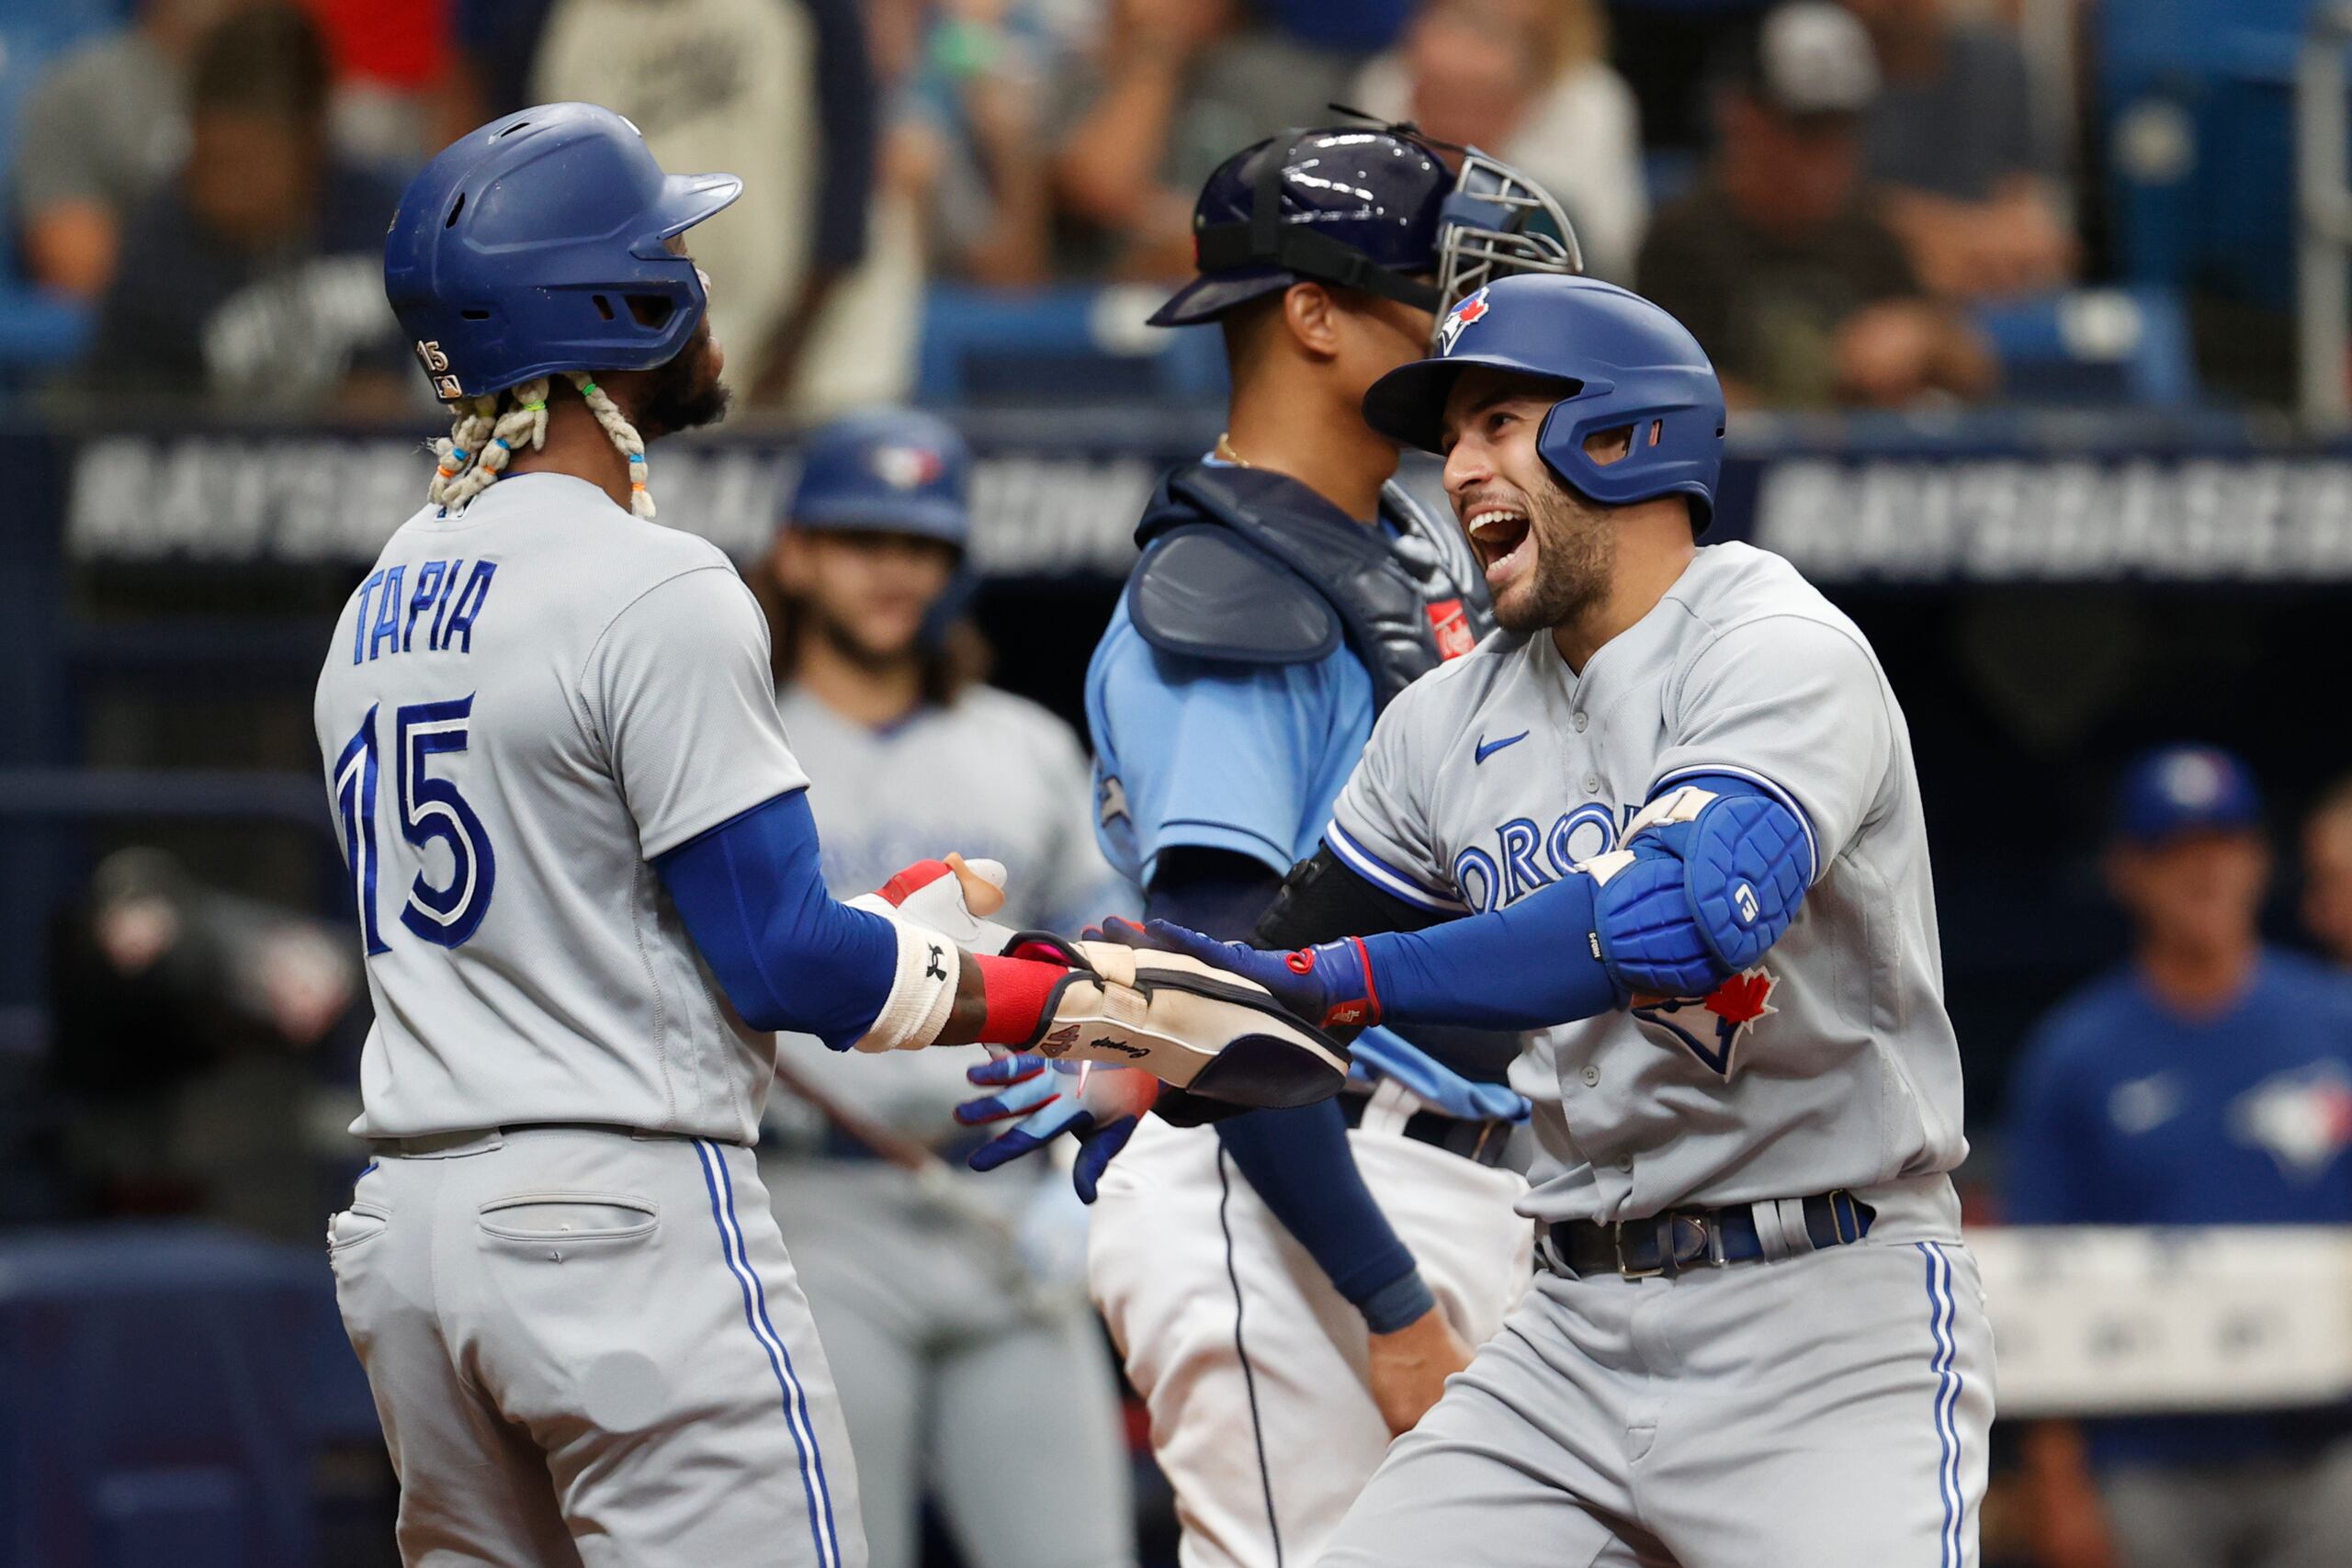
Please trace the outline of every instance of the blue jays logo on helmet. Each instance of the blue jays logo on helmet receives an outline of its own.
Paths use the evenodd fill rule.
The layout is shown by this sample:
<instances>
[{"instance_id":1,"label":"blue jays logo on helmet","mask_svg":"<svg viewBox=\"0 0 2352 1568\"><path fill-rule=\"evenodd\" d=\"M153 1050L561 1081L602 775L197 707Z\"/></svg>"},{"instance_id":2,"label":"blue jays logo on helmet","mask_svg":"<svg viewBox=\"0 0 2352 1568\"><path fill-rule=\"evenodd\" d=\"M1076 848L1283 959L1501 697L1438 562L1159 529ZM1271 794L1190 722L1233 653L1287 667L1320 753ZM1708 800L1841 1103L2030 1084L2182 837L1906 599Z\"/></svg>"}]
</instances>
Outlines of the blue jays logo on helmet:
<instances>
[{"instance_id":1,"label":"blue jays logo on helmet","mask_svg":"<svg viewBox=\"0 0 2352 1568\"><path fill-rule=\"evenodd\" d=\"M1693 523L1702 532L1711 519L1723 454L1724 403L1721 385L1703 349L1682 323L1657 304L1612 285L1575 276L1524 273L1504 276L1468 297L1442 323L1439 354L1396 368L1368 389L1362 409L1369 425L1401 443L1434 453L1445 452L1444 412L1455 381L1473 367L1555 388L1555 400L1537 432L1537 455L1562 481L1600 505L1619 508L1672 493L1688 497ZM1596 461L1583 447L1588 437L1605 431L1635 428L1645 433L1629 454L1608 465Z\"/></svg>"},{"instance_id":2,"label":"blue jays logo on helmet","mask_svg":"<svg viewBox=\"0 0 2352 1568\"><path fill-rule=\"evenodd\" d=\"M1437 333L1438 352L1441 355L1452 354L1457 342L1466 329L1486 318L1490 312L1487 288L1482 287L1457 303L1441 323Z\"/></svg>"},{"instance_id":3,"label":"blue jays logo on helmet","mask_svg":"<svg viewBox=\"0 0 2352 1568\"><path fill-rule=\"evenodd\" d=\"M970 452L956 427L935 415L910 409L878 409L845 416L812 433L802 450L803 467L788 513L803 528L833 531L885 531L934 538L963 547L969 534Z\"/></svg>"},{"instance_id":4,"label":"blue jays logo on helmet","mask_svg":"<svg viewBox=\"0 0 2352 1568\"><path fill-rule=\"evenodd\" d=\"M870 453L869 463L876 475L895 491L910 491L937 480L946 469L946 460L940 452L927 447L902 444L877 445Z\"/></svg>"}]
</instances>

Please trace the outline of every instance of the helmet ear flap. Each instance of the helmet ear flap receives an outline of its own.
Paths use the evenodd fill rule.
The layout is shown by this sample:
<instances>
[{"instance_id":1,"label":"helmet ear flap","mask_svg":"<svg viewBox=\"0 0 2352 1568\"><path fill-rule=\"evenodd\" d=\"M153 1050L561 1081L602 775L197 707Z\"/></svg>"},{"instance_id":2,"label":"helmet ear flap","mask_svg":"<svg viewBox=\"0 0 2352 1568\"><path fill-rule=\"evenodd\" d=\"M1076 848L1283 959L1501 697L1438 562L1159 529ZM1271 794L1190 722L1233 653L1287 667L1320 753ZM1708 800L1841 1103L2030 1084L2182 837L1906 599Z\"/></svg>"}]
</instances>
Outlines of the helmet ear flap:
<instances>
[{"instance_id":1,"label":"helmet ear flap","mask_svg":"<svg viewBox=\"0 0 2352 1568\"><path fill-rule=\"evenodd\" d=\"M1703 533L1712 521L1712 478L1715 448L1723 434L1720 417L1702 405L1675 403L1631 407L1595 407L1577 417L1573 398L1553 408L1538 437L1538 451L1554 475L1574 491L1602 506L1624 506L1674 493L1690 500L1695 531Z\"/></svg>"}]
</instances>

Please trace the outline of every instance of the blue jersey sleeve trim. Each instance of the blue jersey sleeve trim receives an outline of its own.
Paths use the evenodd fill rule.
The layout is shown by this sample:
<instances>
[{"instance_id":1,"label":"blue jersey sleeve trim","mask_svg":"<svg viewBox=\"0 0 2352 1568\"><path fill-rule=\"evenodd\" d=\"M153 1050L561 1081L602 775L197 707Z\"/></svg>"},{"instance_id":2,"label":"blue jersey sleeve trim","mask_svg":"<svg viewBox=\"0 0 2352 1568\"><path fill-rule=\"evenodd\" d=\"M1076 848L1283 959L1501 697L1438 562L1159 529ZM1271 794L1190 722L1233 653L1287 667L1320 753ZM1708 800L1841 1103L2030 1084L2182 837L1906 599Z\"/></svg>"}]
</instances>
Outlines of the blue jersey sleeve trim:
<instances>
[{"instance_id":1,"label":"blue jersey sleeve trim","mask_svg":"<svg viewBox=\"0 0 2352 1568\"><path fill-rule=\"evenodd\" d=\"M1384 891L1416 907L1435 912L1453 914L1465 912L1468 905L1451 895L1430 889L1414 877L1385 862L1351 837L1334 818L1326 829L1325 840L1342 862Z\"/></svg>"},{"instance_id":2,"label":"blue jersey sleeve trim","mask_svg":"<svg viewBox=\"0 0 2352 1568\"><path fill-rule=\"evenodd\" d=\"M812 1032L834 1049L846 1049L869 1030L888 997L897 970L898 942L888 920L833 901L821 876L819 839L804 789L795 789L735 816L655 859L653 865L695 943L739 1013L753 1029Z\"/></svg>"},{"instance_id":3,"label":"blue jersey sleeve trim","mask_svg":"<svg viewBox=\"0 0 2352 1568\"><path fill-rule=\"evenodd\" d=\"M1677 784L1691 782L1711 775L1719 775L1752 785L1756 790L1786 807L1795 816L1804 834L1810 864L1805 881L1808 887L1818 881L1827 869L1821 854L1818 838L1810 815L1793 795L1770 777L1746 768L1728 764L1713 763L1679 768L1659 779L1649 792L1653 800Z\"/></svg>"}]
</instances>

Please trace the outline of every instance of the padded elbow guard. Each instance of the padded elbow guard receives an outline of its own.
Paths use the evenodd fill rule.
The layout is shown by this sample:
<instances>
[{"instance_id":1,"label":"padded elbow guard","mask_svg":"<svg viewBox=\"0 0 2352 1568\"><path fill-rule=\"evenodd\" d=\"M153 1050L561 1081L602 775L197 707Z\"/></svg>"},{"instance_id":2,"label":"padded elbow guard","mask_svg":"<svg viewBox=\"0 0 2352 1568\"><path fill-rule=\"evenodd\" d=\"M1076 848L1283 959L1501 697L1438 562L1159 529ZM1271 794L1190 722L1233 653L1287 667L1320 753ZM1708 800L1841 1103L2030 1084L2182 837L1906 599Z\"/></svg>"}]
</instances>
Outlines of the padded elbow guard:
<instances>
[{"instance_id":1,"label":"padded elbow guard","mask_svg":"<svg viewBox=\"0 0 2352 1568\"><path fill-rule=\"evenodd\" d=\"M1796 812L1776 796L1748 791L1731 793L1686 783L1652 800L1629 826L1623 847L1581 865L1595 880L1596 938L1611 976L1628 991L1672 997L1704 996L1725 979L1754 965L1792 924L1814 873L1810 836Z\"/></svg>"}]
</instances>

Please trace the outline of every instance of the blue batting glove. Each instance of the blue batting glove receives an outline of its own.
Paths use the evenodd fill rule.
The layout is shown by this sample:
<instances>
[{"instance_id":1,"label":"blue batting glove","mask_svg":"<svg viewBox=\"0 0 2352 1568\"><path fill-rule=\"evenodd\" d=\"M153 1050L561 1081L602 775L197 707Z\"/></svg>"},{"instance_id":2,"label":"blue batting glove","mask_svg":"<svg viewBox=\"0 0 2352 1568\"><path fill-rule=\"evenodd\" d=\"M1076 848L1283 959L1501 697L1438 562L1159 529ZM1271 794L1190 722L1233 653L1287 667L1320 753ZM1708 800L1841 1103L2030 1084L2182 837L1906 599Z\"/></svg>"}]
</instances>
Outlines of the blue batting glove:
<instances>
[{"instance_id":1,"label":"blue batting glove","mask_svg":"<svg viewBox=\"0 0 2352 1568\"><path fill-rule=\"evenodd\" d=\"M986 1172L1038 1150L1067 1132L1079 1142L1072 1175L1073 1186L1082 1202L1094 1203L1101 1175L1132 1135L1148 1097L1133 1111L1112 1115L1089 1103L1084 1091L1089 1079L1097 1075L1128 1075L1126 1070L1087 1062L1054 1063L1036 1055L1012 1055L995 1058L967 1070L967 1079L978 1087L995 1090L957 1105L954 1113L957 1122L969 1126L1012 1121L1013 1124L974 1151L966 1161L972 1170Z\"/></svg>"},{"instance_id":2,"label":"blue batting glove","mask_svg":"<svg viewBox=\"0 0 2352 1568\"><path fill-rule=\"evenodd\" d=\"M1246 943L1223 942L1170 922L1155 919L1143 926L1114 917L1102 922L1103 939L1122 945L1181 953L1256 982L1295 1015L1322 1028L1363 1027L1379 1022L1380 1008L1366 951L1361 938L1351 937L1286 953L1257 949Z\"/></svg>"}]
</instances>

